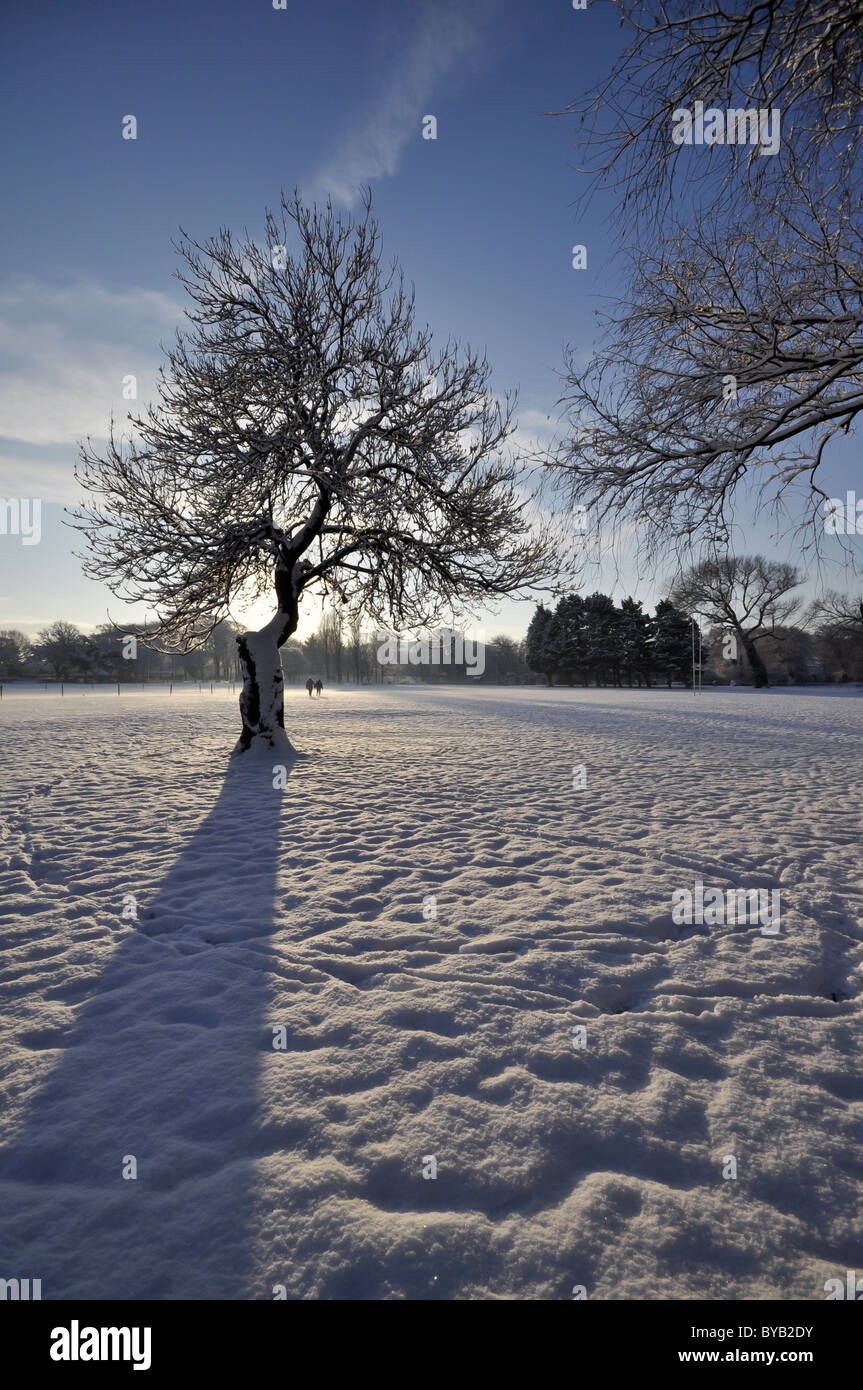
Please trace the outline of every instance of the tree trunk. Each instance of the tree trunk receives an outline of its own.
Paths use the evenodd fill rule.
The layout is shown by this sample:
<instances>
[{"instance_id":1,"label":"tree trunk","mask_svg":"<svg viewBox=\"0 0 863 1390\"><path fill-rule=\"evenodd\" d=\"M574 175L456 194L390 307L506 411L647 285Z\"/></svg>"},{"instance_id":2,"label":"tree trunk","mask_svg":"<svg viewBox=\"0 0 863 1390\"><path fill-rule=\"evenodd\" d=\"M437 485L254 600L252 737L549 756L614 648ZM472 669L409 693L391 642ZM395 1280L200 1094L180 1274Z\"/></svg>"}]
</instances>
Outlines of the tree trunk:
<instances>
[{"instance_id":1,"label":"tree trunk","mask_svg":"<svg viewBox=\"0 0 863 1390\"><path fill-rule=\"evenodd\" d=\"M769 686L769 679L766 667L756 648L754 641L738 629L741 640L752 670L755 688L764 688Z\"/></svg>"},{"instance_id":2,"label":"tree trunk","mask_svg":"<svg viewBox=\"0 0 863 1390\"><path fill-rule=\"evenodd\" d=\"M242 721L242 732L233 752L232 757L254 750L291 756L296 752L286 734L284 724L284 678L280 657L280 649L297 628L299 617L299 587L283 569L276 572L276 589L279 607L274 617L260 631L243 633L236 638L243 681L239 702Z\"/></svg>"}]
</instances>

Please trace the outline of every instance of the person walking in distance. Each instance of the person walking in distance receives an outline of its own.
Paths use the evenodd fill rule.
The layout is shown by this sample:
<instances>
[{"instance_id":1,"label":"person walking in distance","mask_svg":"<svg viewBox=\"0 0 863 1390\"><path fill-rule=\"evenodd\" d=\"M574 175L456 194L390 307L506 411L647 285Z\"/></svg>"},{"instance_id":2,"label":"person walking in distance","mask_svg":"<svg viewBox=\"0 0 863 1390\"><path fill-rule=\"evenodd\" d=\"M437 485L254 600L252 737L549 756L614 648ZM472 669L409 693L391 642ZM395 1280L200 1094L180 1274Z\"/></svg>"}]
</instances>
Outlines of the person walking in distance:
<instances>
[{"instance_id":1,"label":"person walking in distance","mask_svg":"<svg viewBox=\"0 0 863 1390\"><path fill-rule=\"evenodd\" d=\"M314 686L314 681L310 676L306 683L306 687L308 692L309 697L311 698L313 692Z\"/></svg>"},{"instance_id":2,"label":"person walking in distance","mask_svg":"<svg viewBox=\"0 0 863 1390\"><path fill-rule=\"evenodd\" d=\"M319 678L315 683L315 689L318 696L322 694L323 686L322 682Z\"/></svg>"}]
</instances>

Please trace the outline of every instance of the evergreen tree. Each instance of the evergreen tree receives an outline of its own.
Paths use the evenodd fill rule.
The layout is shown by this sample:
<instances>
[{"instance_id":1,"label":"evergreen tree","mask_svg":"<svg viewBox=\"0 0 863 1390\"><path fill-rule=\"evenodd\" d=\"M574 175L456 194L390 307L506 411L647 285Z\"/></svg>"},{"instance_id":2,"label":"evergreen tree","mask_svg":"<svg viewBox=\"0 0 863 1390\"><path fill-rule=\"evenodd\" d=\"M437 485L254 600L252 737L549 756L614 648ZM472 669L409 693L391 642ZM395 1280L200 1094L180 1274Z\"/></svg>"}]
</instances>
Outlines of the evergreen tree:
<instances>
[{"instance_id":1,"label":"evergreen tree","mask_svg":"<svg viewBox=\"0 0 863 1390\"><path fill-rule=\"evenodd\" d=\"M621 605L620 630L621 670L631 687L634 677L640 687L643 680L649 688L651 682L651 643L653 632L653 622L650 616L643 612L641 602L629 597Z\"/></svg>"},{"instance_id":2,"label":"evergreen tree","mask_svg":"<svg viewBox=\"0 0 863 1390\"><path fill-rule=\"evenodd\" d=\"M586 646L585 659L589 679L593 678L597 685L610 683L619 684L621 659L620 644L620 612L611 598L606 595L596 592L584 600L584 609Z\"/></svg>"},{"instance_id":3,"label":"evergreen tree","mask_svg":"<svg viewBox=\"0 0 863 1390\"><path fill-rule=\"evenodd\" d=\"M587 635L584 613L584 600L576 593L561 599L555 612L553 630L553 654L558 672L571 685L577 679L587 683Z\"/></svg>"},{"instance_id":4,"label":"evergreen tree","mask_svg":"<svg viewBox=\"0 0 863 1390\"><path fill-rule=\"evenodd\" d=\"M692 642L693 620L666 599L657 603L652 648L652 666L658 676L665 679L670 689L675 678L686 685L691 685L692 667ZM699 638L696 631L696 646Z\"/></svg>"},{"instance_id":5,"label":"evergreen tree","mask_svg":"<svg viewBox=\"0 0 863 1390\"><path fill-rule=\"evenodd\" d=\"M543 605L539 603L529 625L525 643L527 664L530 669L546 677L548 685L552 686L552 678L556 665L551 643L554 614Z\"/></svg>"}]
</instances>

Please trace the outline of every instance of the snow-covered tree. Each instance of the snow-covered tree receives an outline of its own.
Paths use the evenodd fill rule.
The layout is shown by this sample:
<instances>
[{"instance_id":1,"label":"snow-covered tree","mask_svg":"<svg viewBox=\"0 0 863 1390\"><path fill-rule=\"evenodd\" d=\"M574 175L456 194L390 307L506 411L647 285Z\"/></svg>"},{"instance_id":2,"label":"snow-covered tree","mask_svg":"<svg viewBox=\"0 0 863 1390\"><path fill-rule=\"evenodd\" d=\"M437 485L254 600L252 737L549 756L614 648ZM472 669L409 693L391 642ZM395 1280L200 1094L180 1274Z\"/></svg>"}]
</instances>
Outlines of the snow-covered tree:
<instances>
[{"instance_id":1,"label":"snow-covered tree","mask_svg":"<svg viewBox=\"0 0 863 1390\"><path fill-rule=\"evenodd\" d=\"M631 36L595 87L572 103L588 191L604 184L612 190L631 269L630 280L589 362L570 352L567 364L571 428L561 456L572 497L590 508L598 523L631 524L647 552L690 551L693 539L728 546L733 500L741 487L779 508L801 491L802 522L809 544L820 545L823 534L822 460L834 441L848 433L863 411L863 167L858 155L863 103L863 16L859 0L711 0L693 6L688 0L616 0L615 10Z\"/></svg>"},{"instance_id":2,"label":"snow-covered tree","mask_svg":"<svg viewBox=\"0 0 863 1390\"><path fill-rule=\"evenodd\" d=\"M78 476L88 495L74 515L89 544L84 569L123 598L142 603L158 616L157 639L180 652L201 645L234 602L272 595L276 613L264 626L237 638L244 679L238 754L256 746L288 752L279 649L298 625L301 599L311 588L384 626L419 628L505 595L526 596L555 576L559 552L547 525L533 522L523 471L504 452L512 427L512 399L493 397L488 361L450 341L434 348L430 329L416 326L414 301L397 266L383 267L379 233L367 198L359 218L306 206L297 193L266 219L266 246L221 231L202 245L183 233L179 245L191 327L179 332L160 374L157 400L142 417L131 417L133 438L116 440L112 423L105 451L83 444Z\"/></svg>"}]
</instances>

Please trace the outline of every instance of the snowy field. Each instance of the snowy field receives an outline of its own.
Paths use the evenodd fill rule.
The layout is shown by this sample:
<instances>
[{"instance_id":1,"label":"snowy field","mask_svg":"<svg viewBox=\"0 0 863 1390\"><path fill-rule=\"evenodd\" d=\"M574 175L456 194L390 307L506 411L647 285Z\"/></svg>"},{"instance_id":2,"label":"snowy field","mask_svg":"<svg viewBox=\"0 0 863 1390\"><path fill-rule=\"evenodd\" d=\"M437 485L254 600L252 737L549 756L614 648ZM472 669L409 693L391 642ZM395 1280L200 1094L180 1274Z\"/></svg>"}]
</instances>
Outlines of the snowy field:
<instances>
[{"instance_id":1,"label":"snowy field","mask_svg":"<svg viewBox=\"0 0 863 1390\"><path fill-rule=\"evenodd\" d=\"M407 688L286 693L288 731L305 756L276 790L270 765L225 768L239 729L235 694L82 693L64 696L8 692L0 704L2 879L2 1145L0 1149L1 1277L42 1278L42 1297L271 1299L277 1285L291 1298L570 1298L578 1285L593 1299L824 1299L824 1281L863 1268L863 1077L861 1051L863 694ZM781 932L771 937L752 924L674 925L671 894L701 881L708 887L780 889ZM585 765L586 787L573 788L573 765Z\"/></svg>"}]
</instances>

